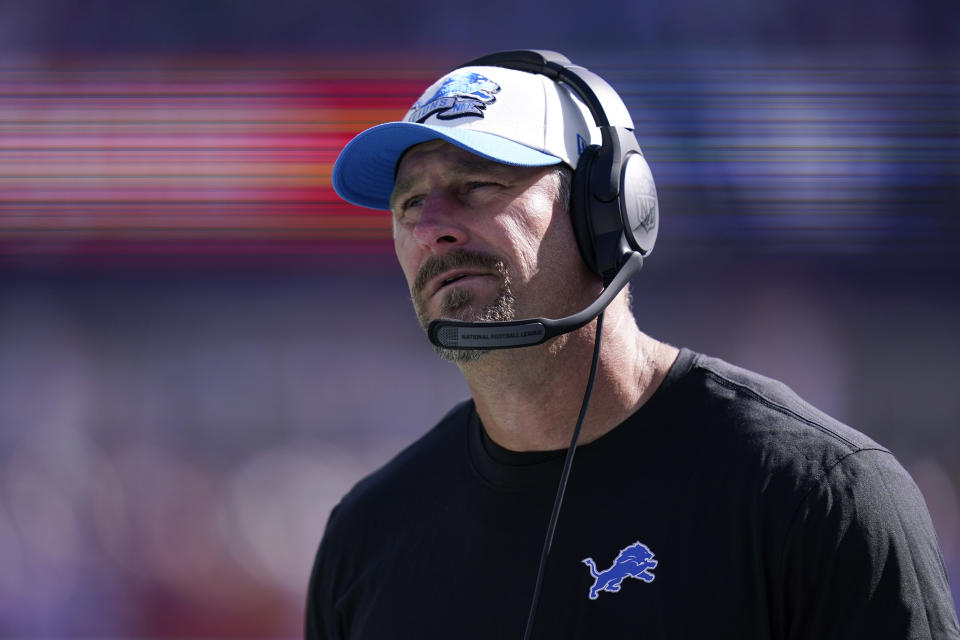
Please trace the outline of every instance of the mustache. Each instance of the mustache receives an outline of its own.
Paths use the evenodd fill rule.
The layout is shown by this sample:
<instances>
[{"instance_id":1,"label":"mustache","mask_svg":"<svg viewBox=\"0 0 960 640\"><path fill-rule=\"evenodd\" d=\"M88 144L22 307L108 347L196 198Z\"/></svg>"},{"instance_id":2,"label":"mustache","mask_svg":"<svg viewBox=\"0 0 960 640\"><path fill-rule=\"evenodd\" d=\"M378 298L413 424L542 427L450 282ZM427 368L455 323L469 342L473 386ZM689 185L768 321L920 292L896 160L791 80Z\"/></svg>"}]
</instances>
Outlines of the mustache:
<instances>
[{"instance_id":1,"label":"mustache","mask_svg":"<svg viewBox=\"0 0 960 640\"><path fill-rule=\"evenodd\" d=\"M505 261L501 258L492 254L465 249L458 249L440 256L430 256L419 269L412 288L412 292L415 297L419 297L428 283L434 278L444 272L452 269L468 267L491 270L505 277L506 272Z\"/></svg>"}]
</instances>

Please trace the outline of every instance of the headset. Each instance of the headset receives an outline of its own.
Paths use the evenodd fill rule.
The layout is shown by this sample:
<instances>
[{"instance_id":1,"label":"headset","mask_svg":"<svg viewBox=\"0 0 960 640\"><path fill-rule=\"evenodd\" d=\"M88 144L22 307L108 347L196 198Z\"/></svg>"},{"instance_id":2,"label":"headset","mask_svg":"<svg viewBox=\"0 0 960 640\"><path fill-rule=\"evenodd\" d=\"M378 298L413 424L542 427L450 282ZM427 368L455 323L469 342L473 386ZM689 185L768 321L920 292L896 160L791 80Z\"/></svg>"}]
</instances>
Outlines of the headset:
<instances>
[{"instance_id":1,"label":"headset","mask_svg":"<svg viewBox=\"0 0 960 640\"><path fill-rule=\"evenodd\" d=\"M645 257L652 252L659 229L659 206L652 174L633 132L634 123L622 99L604 79L556 52L547 50L517 50L490 54L457 66L496 66L543 75L570 88L587 107L601 133L601 145L589 145L580 155L572 179L569 209L580 254L591 271L603 279L605 289L594 303L576 314L560 319L535 318L502 322L465 322L441 319L433 321L428 328L428 338L435 346L454 349L496 349L532 346L582 327L597 317L641 268Z\"/></svg>"}]
</instances>

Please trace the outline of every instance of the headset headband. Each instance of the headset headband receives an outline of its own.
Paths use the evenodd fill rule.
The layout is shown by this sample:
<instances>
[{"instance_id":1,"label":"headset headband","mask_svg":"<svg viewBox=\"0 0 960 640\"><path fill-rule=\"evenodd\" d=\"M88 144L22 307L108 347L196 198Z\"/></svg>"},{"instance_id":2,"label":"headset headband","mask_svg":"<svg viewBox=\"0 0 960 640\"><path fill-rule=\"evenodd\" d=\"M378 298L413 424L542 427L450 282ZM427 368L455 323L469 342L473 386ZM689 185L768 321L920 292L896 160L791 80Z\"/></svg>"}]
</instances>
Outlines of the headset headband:
<instances>
[{"instance_id":1,"label":"headset headband","mask_svg":"<svg viewBox=\"0 0 960 640\"><path fill-rule=\"evenodd\" d=\"M556 82L566 84L581 97L599 127L613 126L634 130L634 124L628 110L617 93L603 78L583 67L572 64L568 58L556 52L545 50L517 50L494 53L470 61L457 67L482 66L499 66L543 75Z\"/></svg>"}]
</instances>

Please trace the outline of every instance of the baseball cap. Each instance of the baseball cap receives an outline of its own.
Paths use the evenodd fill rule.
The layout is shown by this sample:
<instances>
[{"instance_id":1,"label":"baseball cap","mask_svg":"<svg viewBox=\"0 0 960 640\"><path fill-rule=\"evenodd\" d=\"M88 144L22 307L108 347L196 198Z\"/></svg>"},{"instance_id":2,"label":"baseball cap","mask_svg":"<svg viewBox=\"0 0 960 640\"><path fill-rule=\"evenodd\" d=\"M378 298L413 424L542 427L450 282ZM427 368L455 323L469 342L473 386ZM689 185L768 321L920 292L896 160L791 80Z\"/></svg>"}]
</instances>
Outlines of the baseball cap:
<instances>
[{"instance_id":1,"label":"baseball cap","mask_svg":"<svg viewBox=\"0 0 960 640\"><path fill-rule=\"evenodd\" d=\"M440 78L413 104L402 121L381 124L360 133L345 146L335 162L332 178L333 186L339 196L350 203L369 208L388 210L397 164L405 151L414 145L436 139L441 139L487 159L514 166L546 166L564 163L575 169L580 154L588 145L600 143L601 136L588 109L573 91L543 75L499 67L461 67Z\"/></svg>"}]
</instances>

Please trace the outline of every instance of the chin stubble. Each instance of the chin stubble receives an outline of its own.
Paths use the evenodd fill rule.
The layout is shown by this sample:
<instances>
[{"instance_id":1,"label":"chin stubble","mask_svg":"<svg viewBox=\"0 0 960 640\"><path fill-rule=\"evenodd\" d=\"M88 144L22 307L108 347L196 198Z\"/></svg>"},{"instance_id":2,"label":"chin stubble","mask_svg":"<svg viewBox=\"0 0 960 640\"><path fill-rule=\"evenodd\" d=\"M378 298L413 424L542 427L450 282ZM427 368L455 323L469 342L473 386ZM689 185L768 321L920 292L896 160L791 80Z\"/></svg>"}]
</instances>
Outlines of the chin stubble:
<instances>
[{"instance_id":1,"label":"chin stubble","mask_svg":"<svg viewBox=\"0 0 960 640\"><path fill-rule=\"evenodd\" d=\"M442 294L440 312L441 318L472 322L507 321L515 319L515 299L510 288L510 280L504 261L492 255L461 249L449 254L430 258L419 271L413 287L412 298L417 317L425 332L431 321L421 300L424 288L429 281L444 271L459 268L476 268L494 272L500 279L499 293L493 301L479 308L475 308L473 293L465 288L458 288L455 284L449 285L450 289ZM477 361L489 352L488 350L468 350L450 349L431 345L441 358L458 364Z\"/></svg>"}]
</instances>

